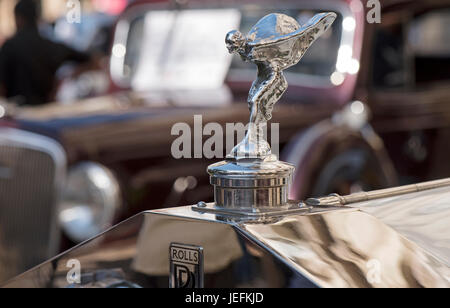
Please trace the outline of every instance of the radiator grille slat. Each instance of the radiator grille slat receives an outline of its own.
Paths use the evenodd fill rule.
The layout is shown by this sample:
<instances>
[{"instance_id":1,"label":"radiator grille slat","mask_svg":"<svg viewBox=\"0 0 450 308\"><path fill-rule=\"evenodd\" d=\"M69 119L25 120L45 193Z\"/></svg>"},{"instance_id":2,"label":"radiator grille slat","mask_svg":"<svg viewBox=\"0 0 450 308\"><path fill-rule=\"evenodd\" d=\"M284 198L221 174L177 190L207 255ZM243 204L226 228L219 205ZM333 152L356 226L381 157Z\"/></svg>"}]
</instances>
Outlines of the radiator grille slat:
<instances>
[{"instance_id":1,"label":"radiator grille slat","mask_svg":"<svg viewBox=\"0 0 450 308\"><path fill-rule=\"evenodd\" d=\"M44 261L52 256L51 247L55 245L54 240L55 229L56 193L55 184L56 166L54 158L48 153L21 145L0 144L0 283Z\"/></svg>"}]
</instances>

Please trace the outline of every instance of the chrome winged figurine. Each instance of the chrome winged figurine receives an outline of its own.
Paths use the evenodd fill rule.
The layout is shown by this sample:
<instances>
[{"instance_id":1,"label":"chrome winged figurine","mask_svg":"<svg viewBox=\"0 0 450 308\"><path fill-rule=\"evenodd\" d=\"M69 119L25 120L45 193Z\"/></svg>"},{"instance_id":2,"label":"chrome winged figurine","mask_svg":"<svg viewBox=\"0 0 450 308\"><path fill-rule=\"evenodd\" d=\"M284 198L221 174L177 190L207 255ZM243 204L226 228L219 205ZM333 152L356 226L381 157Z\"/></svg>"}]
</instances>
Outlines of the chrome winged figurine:
<instances>
[{"instance_id":1,"label":"chrome winged figurine","mask_svg":"<svg viewBox=\"0 0 450 308\"><path fill-rule=\"evenodd\" d=\"M244 61L248 61L257 65L258 71L257 79L253 84L249 94L248 102L251 114L248 132L244 140L234 148L229 158L239 159L252 158L265 159L271 155L271 149L264 137L264 127L272 117L272 112L275 104L282 96L288 88L288 84L283 74L284 70L298 63L315 40L328 30L338 16L334 13L323 13L315 15L308 23L302 26L293 18L283 14L273 14L263 17L251 30L246 36L235 30L228 33L226 37L227 48L230 52L239 54Z\"/></svg>"}]
</instances>

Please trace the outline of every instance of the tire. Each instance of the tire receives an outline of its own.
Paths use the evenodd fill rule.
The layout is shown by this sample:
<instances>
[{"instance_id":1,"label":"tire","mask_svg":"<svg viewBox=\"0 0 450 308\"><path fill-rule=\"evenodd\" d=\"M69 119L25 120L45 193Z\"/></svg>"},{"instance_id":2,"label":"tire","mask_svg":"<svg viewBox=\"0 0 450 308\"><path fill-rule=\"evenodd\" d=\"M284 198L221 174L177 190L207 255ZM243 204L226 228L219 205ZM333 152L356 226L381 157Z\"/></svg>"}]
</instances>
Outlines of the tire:
<instances>
[{"instance_id":1,"label":"tire","mask_svg":"<svg viewBox=\"0 0 450 308\"><path fill-rule=\"evenodd\" d=\"M367 149L361 148L355 148L335 154L335 156L329 158L317 172L309 195L313 197L320 197L335 193L342 195L347 195L361 191L368 191L385 188L389 186L389 184L385 177L380 171L381 170L375 157Z\"/></svg>"},{"instance_id":2,"label":"tire","mask_svg":"<svg viewBox=\"0 0 450 308\"><path fill-rule=\"evenodd\" d=\"M284 159L293 164L296 168L291 187L290 198L294 200L303 200L313 197L322 197L334 193L346 195L360 191L368 191L397 186L397 175L391 161L388 156L381 140L372 130L365 130L366 138L358 131L334 125L331 121L325 121L296 136L287 147L283 155Z\"/></svg>"}]
</instances>

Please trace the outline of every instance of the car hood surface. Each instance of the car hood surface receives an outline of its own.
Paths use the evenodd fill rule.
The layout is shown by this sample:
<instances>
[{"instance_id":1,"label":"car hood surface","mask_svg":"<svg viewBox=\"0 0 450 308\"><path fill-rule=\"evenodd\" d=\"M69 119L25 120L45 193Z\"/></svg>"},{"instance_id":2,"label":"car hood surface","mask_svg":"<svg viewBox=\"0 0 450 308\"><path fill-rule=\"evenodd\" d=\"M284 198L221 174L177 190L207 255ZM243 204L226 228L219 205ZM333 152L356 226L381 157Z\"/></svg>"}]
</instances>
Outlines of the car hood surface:
<instances>
[{"instance_id":1,"label":"car hood surface","mask_svg":"<svg viewBox=\"0 0 450 308\"><path fill-rule=\"evenodd\" d=\"M75 259L81 261L85 287L104 287L108 285L108 277L114 277L129 286L152 287L168 287L170 272L169 248L173 243L203 247L205 287L312 287L450 287L450 270L448 264L450 239L447 227L449 222L450 186L414 193L338 208L313 208L310 212L256 220L229 217L193 211L191 207L184 207L145 212L119 225L100 236L10 281L5 287L73 287L78 285L67 283L67 261Z\"/></svg>"}]
</instances>

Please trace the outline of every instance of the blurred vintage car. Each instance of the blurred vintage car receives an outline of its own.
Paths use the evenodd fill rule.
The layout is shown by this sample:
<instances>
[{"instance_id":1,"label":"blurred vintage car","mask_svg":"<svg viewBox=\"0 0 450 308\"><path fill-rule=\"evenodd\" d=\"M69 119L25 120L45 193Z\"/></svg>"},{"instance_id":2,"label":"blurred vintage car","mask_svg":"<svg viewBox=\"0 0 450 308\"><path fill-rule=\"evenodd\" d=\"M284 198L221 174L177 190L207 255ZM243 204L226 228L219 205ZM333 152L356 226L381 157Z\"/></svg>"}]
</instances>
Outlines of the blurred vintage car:
<instances>
[{"instance_id":1,"label":"blurred vintage car","mask_svg":"<svg viewBox=\"0 0 450 308\"><path fill-rule=\"evenodd\" d=\"M367 24L365 1L354 0L304 1L193 1L174 2L137 0L125 11L116 25L110 63L112 94L67 105L53 104L34 108L13 106L5 102L0 109L0 248L0 281L53 256L60 248L60 236L76 243L89 238L117 222L141 211L212 200L213 195L205 171L212 159L175 159L171 154L172 143L178 137L171 134L175 123L186 123L194 128L194 115L203 115L202 123L248 123L247 93L255 74L253 68L227 56L220 33L225 34L233 21L244 31L269 12L282 12L304 22L318 11L334 11L339 17L328 34L316 42L301 64L287 73L290 89L274 113L274 121L279 123L281 158L297 166L290 197L295 200L334 193L346 194L450 176L450 168L446 161L449 153L450 113L448 106L450 49L446 26L450 19L450 1L382 1L382 24Z\"/></svg>"}]
</instances>

